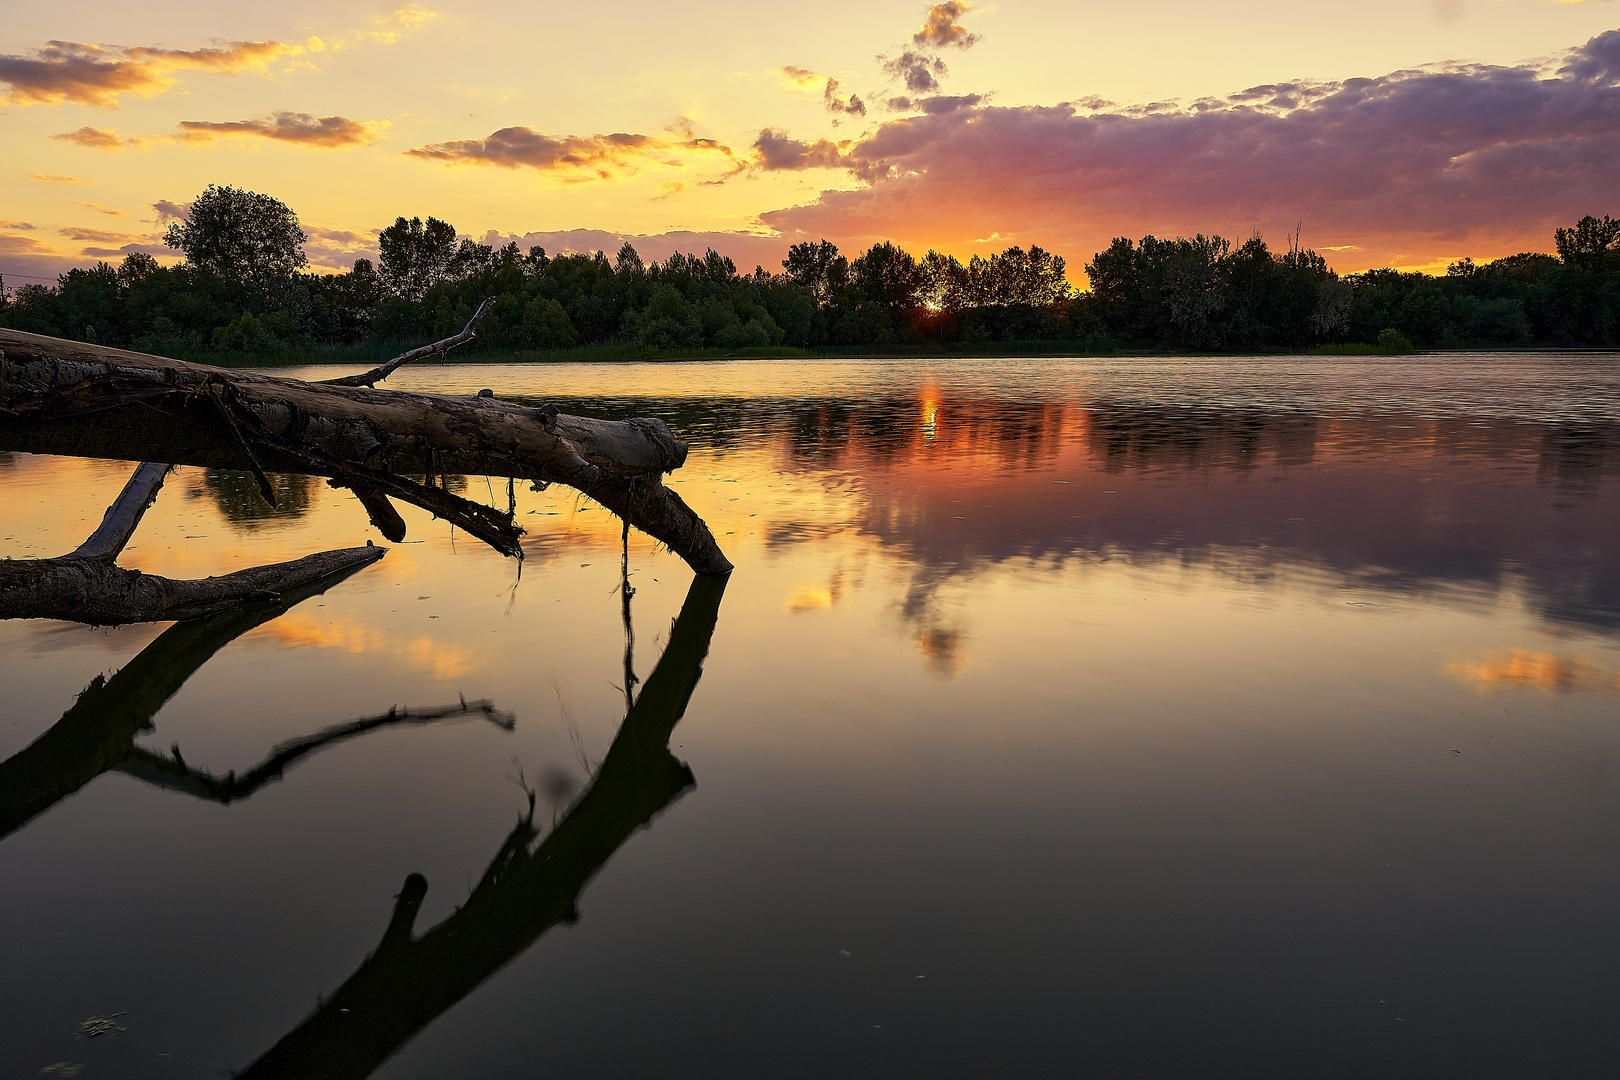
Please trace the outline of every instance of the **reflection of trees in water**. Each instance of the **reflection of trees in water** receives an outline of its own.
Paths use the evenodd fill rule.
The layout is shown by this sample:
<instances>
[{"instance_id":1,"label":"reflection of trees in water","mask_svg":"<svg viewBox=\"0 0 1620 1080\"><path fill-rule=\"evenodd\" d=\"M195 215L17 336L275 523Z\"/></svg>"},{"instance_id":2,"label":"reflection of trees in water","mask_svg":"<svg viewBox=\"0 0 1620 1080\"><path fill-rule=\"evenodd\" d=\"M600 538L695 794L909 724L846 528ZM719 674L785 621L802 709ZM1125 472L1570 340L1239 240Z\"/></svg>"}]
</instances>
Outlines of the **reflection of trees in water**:
<instances>
[{"instance_id":1,"label":"reflection of trees in water","mask_svg":"<svg viewBox=\"0 0 1620 1080\"><path fill-rule=\"evenodd\" d=\"M318 478L300 474L266 473L266 477L277 500L274 508L265 500L251 471L206 469L203 475L204 490L229 523L249 529L265 521L277 519L296 519L305 515L313 504Z\"/></svg>"},{"instance_id":2,"label":"reflection of trees in water","mask_svg":"<svg viewBox=\"0 0 1620 1080\"><path fill-rule=\"evenodd\" d=\"M1097 404L1088 409L1087 443L1108 471L1120 471L1123 467L1252 470L1264 459L1281 466L1308 465L1314 460L1321 422L1316 416L1265 411L1222 412L1166 407Z\"/></svg>"},{"instance_id":3,"label":"reflection of trees in water","mask_svg":"<svg viewBox=\"0 0 1620 1080\"><path fill-rule=\"evenodd\" d=\"M1583 425L1559 425L1548 428L1543 438L1539 477L1546 482L1552 483L1561 491L1588 496L1595 496L1603 479L1620 471L1620 423Z\"/></svg>"},{"instance_id":4,"label":"reflection of trees in water","mask_svg":"<svg viewBox=\"0 0 1620 1080\"><path fill-rule=\"evenodd\" d=\"M862 478L868 497L848 510L852 528L818 520L767 522L759 532L768 548L818 541L853 528L930 573L961 579L1010 558L1192 559L1216 567L1243 567L1246 580L1259 580L1271 565L1294 565L1362 587L1450 593L1460 586L1493 595L1515 577L1547 620L1589 627L1620 628L1620 564L1603 556L1618 523L1606 507L1575 518L1547 505L1546 490L1591 497L1620 469L1620 423L1536 425L1504 420L1365 418L1339 420L1297 411L1169 406L1110 401L1079 403L1004 402L934 390L877 399L827 397L761 400L680 398L579 402L578 411L630 416L654 410L678 418L682 432L724 432L744 445L781 448L790 467ZM1153 472L1260 477L1269 469L1288 480L1286 489L1226 488L1214 499L1138 491L1133 516L1092 498L1050 513L1032 509L1048 479L1026 473L1060 461L1079 466L1074 479ZM1023 509L951 521L950 487L982 481L990 469L1006 504L1023 495ZM1486 491L1486 468L1535 468L1535 482ZM1450 488L1420 479L1410 467L1426 458L1465 482ZM1078 463L1064 457L1075 444L1084 450Z\"/></svg>"},{"instance_id":5,"label":"reflection of trees in water","mask_svg":"<svg viewBox=\"0 0 1620 1080\"><path fill-rule=\"evenodd\" d=\"M253 473L243 470L205 469L203 476L203 489L229 523L249 530L271 520L296 520L306 515L314 504L322 480L318 477L300 474L266 473L267 478L275 495L277 505L273 507L263 498ZM468 479L465 475L450 474L432 477L432 485L453 493L464 493L468 486ZM402 475L419 484L426 482L423 475Z\"/></svg>"},{"instance_id":6,"label":"reflection of trees in water","mask_svg":"<svg viewBox=\"0 0 1620 1080\"><path fill-rule=\"evenodd\" d=\"M901 616L911 633L913 642L928 664L930 672L939 678L952 679L959 677L968 667L969 655L966 646L967 636L962 623L950 617L938 595L939 589L952 575L935 573L922 569L913 576L900 607Z\"/></svg>"},{"instance_id":7,"label":"reflection of trees in water","mask_svg":"<svg viewBox=\"0 0 1620 1080\"><path fill-rule=\"evenodd\" d=\"M0 468L8 468L13 467L16 463L16 453L8 451L0 451Z\"/></svg>"}]
</instances>

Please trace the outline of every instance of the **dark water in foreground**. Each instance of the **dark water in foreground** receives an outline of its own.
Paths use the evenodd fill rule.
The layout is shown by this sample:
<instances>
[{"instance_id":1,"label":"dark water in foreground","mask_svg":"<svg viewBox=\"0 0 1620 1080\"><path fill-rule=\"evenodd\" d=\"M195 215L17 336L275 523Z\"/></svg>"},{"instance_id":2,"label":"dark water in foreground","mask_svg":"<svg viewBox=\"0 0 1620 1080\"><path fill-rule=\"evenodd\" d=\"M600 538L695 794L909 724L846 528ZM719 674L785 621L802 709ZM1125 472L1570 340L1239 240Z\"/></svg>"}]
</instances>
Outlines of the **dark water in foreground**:
<instances>
[{"instance_id":1,"label":"dark water in foreground","mask_svg":"<svg viewBox=\"0 0 1620 1080\"><path fill-rule=\"evenodd\" d=\"M559 489L517 493L529 554L522 568L405 506L411 534L381 562L285 611L102 632L60 623L0 623L0 762L62 795L37 814L14 783L0 807L0 1076L210 1077L362 1076L399 1043L376 1077L1487 1077L1610 1075L1620 1039L1620 361L1467 356L1400 360L821 362L406 369L399 387L531 397L596 415L664 415L695 447L675 482L739 565L722 595L640 536L629 542L637 702L627 719L617 519ZM242 475L187 469L172 478L122 562L158 574L198 576L378 538L348 493L288 477L273 513ZM0 556L57 555L83 540L129 472L126 464L0 455ZM468 477L465 492L506 505L500 485Z\"/></svg>"}]
</instances>

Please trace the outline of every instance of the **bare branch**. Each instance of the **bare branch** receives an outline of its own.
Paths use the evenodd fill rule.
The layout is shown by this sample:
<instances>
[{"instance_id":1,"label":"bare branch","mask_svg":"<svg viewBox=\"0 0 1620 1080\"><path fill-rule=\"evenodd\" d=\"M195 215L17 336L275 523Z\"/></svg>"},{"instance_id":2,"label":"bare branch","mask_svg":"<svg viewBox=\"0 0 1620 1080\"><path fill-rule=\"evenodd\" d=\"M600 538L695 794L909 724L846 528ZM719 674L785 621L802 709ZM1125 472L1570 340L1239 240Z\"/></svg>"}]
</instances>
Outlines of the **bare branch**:
<instances>
[{"instance_id":1,"label":"bare branch","mask_svg":"<svg viewBox=\"0 0 1620 1080\"><path fill-rule=\"evenodd\" d=\"M408 363L446 351L475 337L474 329L494 301L493 296L483 301L464 328L457 334L425 346L410 350L365 373L328 380L321 380L323 385L350 387L371 387L384 380L398 368Z\"/></svg>"}]
</instances>

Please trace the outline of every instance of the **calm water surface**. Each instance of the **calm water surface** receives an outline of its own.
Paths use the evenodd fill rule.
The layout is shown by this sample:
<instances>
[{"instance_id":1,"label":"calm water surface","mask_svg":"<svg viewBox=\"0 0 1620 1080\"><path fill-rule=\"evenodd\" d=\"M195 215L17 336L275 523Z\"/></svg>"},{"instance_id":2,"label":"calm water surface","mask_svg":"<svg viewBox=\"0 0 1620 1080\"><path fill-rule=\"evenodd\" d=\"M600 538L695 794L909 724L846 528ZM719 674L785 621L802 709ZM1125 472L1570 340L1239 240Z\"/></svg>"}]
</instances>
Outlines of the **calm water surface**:
<instances>
[{"instance_id":1,"label":"calm water surface","mask_svg":"<svg viewBox=\"0 0 1620 1080\"><path fill-rule=\"evenodd\" d=\"M380 562L282 612L268 607L201 623L100 630L49 622L0 622L0 757L14 782L0 800L0 1076L249 1077L1487 1077L1612 1075L1620 1033L1620 360L1478 355L1387 360L848 361L410 368L390 386L545 401L597 416L662 415L694 446L672 483L710 523L738 568L722 591L634 534L628 548L632 642L625 633L618 520L564 487L516 493L528 559L520 566L407 506L410 534ZM185 469L172 477L121 562L156 574L201 576L379 538L349 494L288 476L273 512L242 474ZM0 455L0 556L59 555L87 536L130 472L124 463ZM505 505L504 481L467 477L463 493Z\"/></svg>"}]
</instances>

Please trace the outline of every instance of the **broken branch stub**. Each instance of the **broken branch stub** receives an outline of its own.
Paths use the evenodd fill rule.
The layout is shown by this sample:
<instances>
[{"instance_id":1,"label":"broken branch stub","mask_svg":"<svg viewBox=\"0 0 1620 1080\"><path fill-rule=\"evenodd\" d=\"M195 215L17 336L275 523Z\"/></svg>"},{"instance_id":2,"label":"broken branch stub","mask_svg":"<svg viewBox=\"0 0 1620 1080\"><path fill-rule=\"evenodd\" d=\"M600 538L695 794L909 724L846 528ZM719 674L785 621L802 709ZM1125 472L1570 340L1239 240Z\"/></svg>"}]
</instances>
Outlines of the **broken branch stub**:
<instances>
[{"instance_id":1,"label":"broken branch stub","mask_svg":"<svg viewBox=\"0 0 1620 1080\"><path fill-rule=\"evenodd\" d=\"M481 397L462 397L305 382L251 371L230 370L0 329L0 449L326 476L345 486L367 485L377 497L403 498L442 516L458 513L478 522L479 538L515 553L518 530L508 517L503 526L453 495L406 480L405 475L473 474L568 484L592 496L679 555L699 574L721 574L733 568L706 526L661 479L684 463L687 449L660 420L603 421Z\"/></svg>"}]
</instances>

